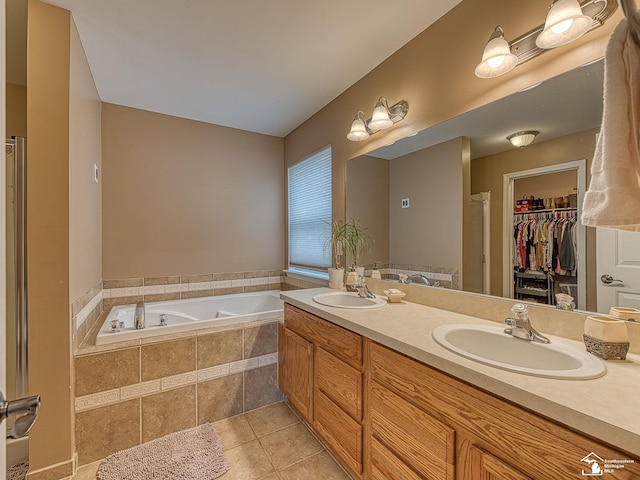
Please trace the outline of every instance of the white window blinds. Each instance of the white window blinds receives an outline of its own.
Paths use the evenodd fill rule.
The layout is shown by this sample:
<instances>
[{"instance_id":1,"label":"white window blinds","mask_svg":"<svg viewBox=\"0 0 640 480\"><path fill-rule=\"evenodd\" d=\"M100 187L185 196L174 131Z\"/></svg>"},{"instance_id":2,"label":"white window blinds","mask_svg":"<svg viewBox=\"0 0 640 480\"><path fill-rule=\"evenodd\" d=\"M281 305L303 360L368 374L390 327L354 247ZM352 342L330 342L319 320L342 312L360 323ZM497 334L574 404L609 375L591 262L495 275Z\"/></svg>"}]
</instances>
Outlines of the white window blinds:
<instances>
[{"instance_id":1,"label":"white window blinds","mask_svg":"<svg viewBox=\"0 0 640 480\"><path fill-rule=\"evenodd\" d=\"M289 265L292 267L318 269L325 269L331 266L331 250L324 248L331 233L331 148L327 147L294 165L288 168L289 252Z\"/></svg>"}]
</instances>

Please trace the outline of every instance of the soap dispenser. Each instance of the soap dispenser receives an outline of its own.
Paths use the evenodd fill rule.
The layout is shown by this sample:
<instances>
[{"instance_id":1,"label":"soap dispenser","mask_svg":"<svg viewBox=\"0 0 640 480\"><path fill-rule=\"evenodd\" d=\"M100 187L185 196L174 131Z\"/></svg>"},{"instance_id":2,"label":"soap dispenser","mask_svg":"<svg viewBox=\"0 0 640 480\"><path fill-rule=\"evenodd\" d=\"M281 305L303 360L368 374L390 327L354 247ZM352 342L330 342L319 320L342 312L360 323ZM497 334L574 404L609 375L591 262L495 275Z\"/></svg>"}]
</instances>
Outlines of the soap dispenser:
<instances>
[{"instance_id":1,"label":"soap dispenser","mask_svg":"<svg viewBox=\"0 0 640 480\"><path fill-rule=\"evenodd\" d=\"M358 280L358 274L355 269L355 263L351 268L346 277L346 283L345 281L347 291L357 291L356 284L357 286Z\"/></svg>"},{"instance_id":2,"label":"soap dispenser","mask_svg":"<svg viewBox=\"0 0 640 480\"><path fill-rule=\"evenodd\" d=\"M373 279L381 279L381 275L379 269L378 271L377 263L379 263L374 261L374 266L370 276Z\"/></svg>"}]
</instances>

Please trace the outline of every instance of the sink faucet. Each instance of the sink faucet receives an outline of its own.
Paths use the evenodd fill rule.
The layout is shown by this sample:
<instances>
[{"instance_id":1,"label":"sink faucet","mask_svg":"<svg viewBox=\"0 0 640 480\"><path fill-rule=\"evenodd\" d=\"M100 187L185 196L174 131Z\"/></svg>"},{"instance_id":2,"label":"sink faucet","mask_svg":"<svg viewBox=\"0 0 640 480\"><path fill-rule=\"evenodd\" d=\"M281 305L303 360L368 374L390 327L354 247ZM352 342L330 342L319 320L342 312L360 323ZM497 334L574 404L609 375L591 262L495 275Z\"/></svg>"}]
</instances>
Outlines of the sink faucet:
<instances>
[{"instance_id":1,"label":"sink faucet","mask_svg":"<svg viewBox=\"0 0 640 480\"><path fill-rule=\"evenodd\" d=\"M366 298L376 298L374 294L369 290L366 284L364 277L360 276L358 280L356 287L358 294L359 297Z\"/></svg>"},{"instance_id":2,"label":"sink faucet","mask_svg":"<svg viewBox=\"0 0 640 480\"><path fill-rule=\"evenodd\" d=\"M145 306L143 301L141 301L136 304L134 316L134 329L145 329Z\"/></svg>"},{"instance_id":3,"label":"sink faucet","mask_svg":"<svg viewBox=\"0 0 640 480\"><path fill-rule=\"evenodd\" d=\"M511 310L515 318L506 318L505 323L511 328L507 328L503 331L509 335L522 339L530 341L534 341L547 344L551 342L549 339L538 332L532 325L528 317L528 307L522 303L518 303L513 306Z\"/></svg>"}]
</instances>

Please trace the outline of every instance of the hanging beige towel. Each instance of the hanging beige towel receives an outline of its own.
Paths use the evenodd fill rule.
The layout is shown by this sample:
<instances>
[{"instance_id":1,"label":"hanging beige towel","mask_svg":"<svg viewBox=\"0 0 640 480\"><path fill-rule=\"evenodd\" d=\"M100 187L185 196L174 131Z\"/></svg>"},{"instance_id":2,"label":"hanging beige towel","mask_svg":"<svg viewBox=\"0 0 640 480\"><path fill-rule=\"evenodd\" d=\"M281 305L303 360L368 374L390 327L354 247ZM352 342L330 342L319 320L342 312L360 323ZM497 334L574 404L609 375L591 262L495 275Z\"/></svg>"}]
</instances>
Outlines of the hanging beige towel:
<instances>
[{"instance_id":1,"label":"hanging beige towel","mask_svg":"<svg viewBox=\"0 0 640 480\"><path fill-rule=\"evenodd\" d=\"M631 36L626 19L623 19L615 29L608 43L605 58L604 91L604 104L603 119L591 169L591 182L584 198L581 220L583 224L588 226L612 228L631 231L640 231L640 49Z\"/></svg>"}]
</instances>

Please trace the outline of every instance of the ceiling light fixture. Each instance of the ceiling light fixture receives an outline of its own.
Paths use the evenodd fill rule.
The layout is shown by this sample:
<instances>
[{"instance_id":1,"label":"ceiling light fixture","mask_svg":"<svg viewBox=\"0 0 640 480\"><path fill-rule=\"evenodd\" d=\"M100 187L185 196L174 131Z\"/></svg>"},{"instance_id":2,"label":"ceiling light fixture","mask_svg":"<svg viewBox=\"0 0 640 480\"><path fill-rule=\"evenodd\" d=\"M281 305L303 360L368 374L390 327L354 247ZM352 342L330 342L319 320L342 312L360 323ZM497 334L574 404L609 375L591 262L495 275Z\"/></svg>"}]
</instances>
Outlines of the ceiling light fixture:
<instances>
[{"instance_id":1,"label":"ceiling light fixture","mask_svg":"<svg viewBox=\"0 0 640 480\"><path fill-rule=\"evenodd\" d=\"M516 66L517 60L517 56L511 53L509 44L504 37L504 30L499 24L492 33L484 50L481 63L475 68L475 75L480 78L492 78L506 73L510 71Z\"/></svg>"},{"instance_id":2,"label":"ceiling light fixture","mask_svg":"<svg viewBox=\"0 0 640 480\"><path fill-rule=\"evenodd\" d=\"M539 26L510 42L504 40L504 32L500 26L496 27L487 44L483 53L482 62L475 68L475 74L480 78L493 78L511 71L516 66L536 57L550 49L563 45L579 38L589 31L604 25L605 21L612 16L618 7L618 0L553 0L545 24ZM512 59L509 55L514 55L516 59L515 64L511 66ZM508 44L506 49L504 43Z\"/></svg>"},{"instance_id":3,"label":"ceiling light fixture","mask_svg":"<svg viewBox=\"0 0 640 480\"><path fill-rule=\"evenodd\" d=\"M362 141L367 139L370 135L379 131L390 127L405 117L408 110L408 102L403 100L389 107L386 97L380 97L374 108L372 118L367 121L364 117L364 113L360 110L356 115L352 123L350 132L348 133L347 138L352 141Z\"/></svg>"},{"instance_id":4,"label":"ceiling light fixture","mask_svg":"<svg viewBox=\"0 0 640 480\"><path fill-rule=\"evenodd\" d=\"M539 35L536 40L536 44L539 48L546 49L556 48L576 40L585 34L591 27L593 23L593 19L588 15L584 15L580 6L577 0L556 0L551 6L545 22L544 29Z\"/></svg>"},{"instance_id":5,"label":"ceiling light fixture","mask_svg":"<svg viewBox=\"0 0 640 480\"><path fill-rule=\"evenodd\" d=\"M522 148L531 144L539 133L538 131L522 131L511 134L505 138L511 142L513 146Z\"/></svg>"}]
</instances>

